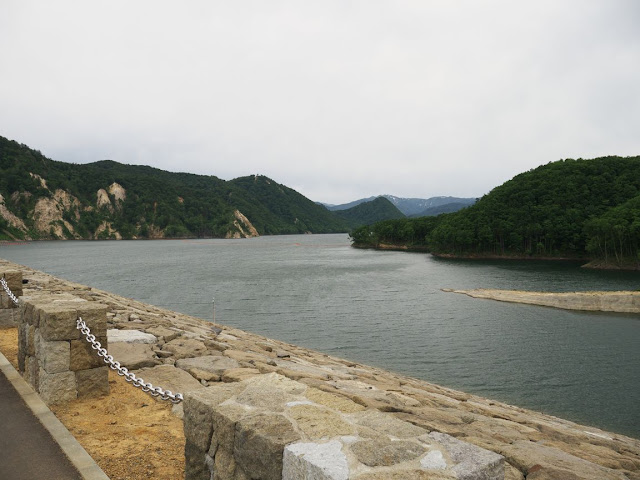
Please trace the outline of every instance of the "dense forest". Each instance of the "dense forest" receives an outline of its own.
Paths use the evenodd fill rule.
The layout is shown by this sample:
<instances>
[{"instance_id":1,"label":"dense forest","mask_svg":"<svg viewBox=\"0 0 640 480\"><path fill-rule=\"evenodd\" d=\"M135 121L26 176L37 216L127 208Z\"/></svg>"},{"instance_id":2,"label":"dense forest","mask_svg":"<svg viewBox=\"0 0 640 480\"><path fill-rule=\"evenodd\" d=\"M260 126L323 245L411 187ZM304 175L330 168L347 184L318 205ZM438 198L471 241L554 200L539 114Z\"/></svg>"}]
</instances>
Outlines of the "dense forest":
<instances>
[{"instance_id":1,"label":"dense forest","mask_svg":"<svg viewBox=\"0 0 640 480\"><path fill-rule=\"evenodd\" d=\"M342 219L293 190L266 177L257 175L225 181L216 177L163 171L152 167L128 165L106 160L88 164L72 164L51 160L25 145L0 137L0 239L77 238L151 238L250 236L253 228L256 234L281 234L346 232L348 228Z\"/></svg>"},{"instance_id":2,"label":"dense forest","mask_svg":"<svg viewBox=\"0 0 640 480\"><path fill-rule=\"evenodd\" d=\"M405 218L405 215L385 197L381 196L370 201L362 203L348 209L342 210L337 210L332 213L343 219L351 229L384 220L393 219Z\"/></svg>"},{"instance_id":3,"label":"dense forest","mask_svg":"<svg viewBox=\"0 0 640 480\"><path fill-rule=\"evenodd\" d=\"M606 157L589 160L564 160L553 162L521 174L486 194L474 205L454 213L443 214L433 218L404 219L387 221L356 229L351 235L355 246L373 246L389 244L426 248L433 253L458 256L500 256L554 258L601 259L608 263L632 265L640 262L640 157Z\"/></svg>"}]
</instances>

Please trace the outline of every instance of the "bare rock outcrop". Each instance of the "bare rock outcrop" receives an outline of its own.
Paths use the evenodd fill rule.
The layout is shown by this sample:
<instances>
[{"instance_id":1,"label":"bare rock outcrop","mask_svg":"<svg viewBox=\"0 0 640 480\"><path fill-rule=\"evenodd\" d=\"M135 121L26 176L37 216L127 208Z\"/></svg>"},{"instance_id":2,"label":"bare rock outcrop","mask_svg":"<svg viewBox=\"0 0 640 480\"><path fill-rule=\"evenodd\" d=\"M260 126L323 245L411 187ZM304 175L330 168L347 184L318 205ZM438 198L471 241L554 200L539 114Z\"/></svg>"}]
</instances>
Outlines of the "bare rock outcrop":
<instances>
[{"instance_id":1,"label":"bare rock outcrop","mask_svg":"<svg viewBox=\"0 0 640 480\"><path fill-rule=\"evenodd\" d=\"M63 225L72 238L79 238L75 233L72 225L62 217L66 211L73 211L77 218L80 203L78 199L64 190L57 189L50 198L40 198L36 203L33 216L35 228L40 232L46 235L52 233L59 238L68 238Z\"/></svg>"},{"instance_id":2,"label":"bare rock outcrop","mask_svg":"<svg viewBox=\"0 0 640 480\"><path fill-rule=\"evenodd\" d=\"M96 205L98 209L105 208L110 211L113 212L113 207L107 191L103 189L99 189L96 194L97 196Z\"/></svg>"},{"instance_id":3,"label":"bare rock outcrop","mask_svg":"<svg viewBox=\"0 0 640 480\"><path fill-rule=\"evenodd\" d=\"M582 292L543 292L508 290L490 289L459 290L443 289L443 291L468 295L473 298L488 299L506 302L529 304L573 310L614 312L623 313L640 313L640 291L604 291Z\"/></svg>"},{"instance_id":4,"label":"bare rock outcrop","mask_svg":"<svg viewBox=\"0 0 640 480\"><path fill-rule=\"evenodd\" d=\"M110 194L114 196L117 205L122 202L126 201L126 191L122 186L115 182L110 185L108 190Z\"/></svg>"},{"instance_id":5,"label":"bare rock outcrop","mask_svg":"<svg viewBox=\"0 0 640 480\"><path fill-rule=\"evenodd\" d=\"M21 219L16 216L10 211L6 207L4 198L0 193L0 217L4 219L9 225L22 231L25 232L27 231L27 227Z\"/></svg>"},{"instance_id":6,"label":"bare rock outcrop","mask_svg":"<svg viewBox=\"0 0 640 480\"><path fill-rule=\"evenodd\" d=\"M236 230L227 232L226 238L244 238L255 237L259 236L257 229L253 226L246 216L239 211L235 209L234 214L235 219L233 224Z\"/></svg>"}]
</instances>

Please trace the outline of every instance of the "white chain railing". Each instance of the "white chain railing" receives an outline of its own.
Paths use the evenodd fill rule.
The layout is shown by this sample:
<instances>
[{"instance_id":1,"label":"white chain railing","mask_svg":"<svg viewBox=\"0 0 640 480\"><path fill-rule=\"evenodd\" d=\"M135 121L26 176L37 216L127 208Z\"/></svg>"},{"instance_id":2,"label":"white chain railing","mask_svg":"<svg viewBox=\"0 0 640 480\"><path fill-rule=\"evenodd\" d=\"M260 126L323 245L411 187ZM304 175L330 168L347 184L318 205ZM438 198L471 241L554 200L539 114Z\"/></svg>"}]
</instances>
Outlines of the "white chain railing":
<instances>
[{"instance_id":1,"label":"white chain railing","mask_svg":"<svg viewBox=\"0 0 640 480\"><path fill-rule=\"evenodd\" d=\"M0 283L5 291L9 297L14 303L15 305L19 305L19 300L11 291L8 285L4 276L0 279Z\"/></svg>"},{"instance_id":2,"label":"white chain railing","mask_svg":"<svg viewBox=\"0 0 640 480\"><path fill-rule=\"evenodd\" d=\"M96 351L98 356L103 358L104 362L108 364L111 369L117 371L118 375L124 376L126 381L148 393L155 397L159 397L163 400L169 400L173 403L180 403L183 399L183 395L179 393L175 394L169 390L165 390L160 387L155 387L150 383L145 383L143 379L135 377L136 375L128 371L127 367L122 367L119 362L115 361L113 356L109 355L107 351L90 331L88 327L81 317L77 319L77 327L85 337L92 347Z\"/></svg>"},{"instance_id":3,"label":"white chain railing","mask_svg":"<svg viewBox=\"0 0 640 480\"><path fill-rule=\"evenodd\" d=\"M122 367L108 352L101 344L91 332L89 328L80 316L77 320L76 327L85 337L99 357L103 358L104 362L108 364L111 369L117 371L118 375L124 376L126 381L155 397L158 397L163 400L168 400L176 404L183 401L183 395L179 393L174 393L169 390L165 390L160 387L155 387L150 383L146 382L129 371L126 367ZM0 284L3 288L11 300L18 306L19 300L11 291L4 277L0 278Z\"/></svg>"}]
</instances>

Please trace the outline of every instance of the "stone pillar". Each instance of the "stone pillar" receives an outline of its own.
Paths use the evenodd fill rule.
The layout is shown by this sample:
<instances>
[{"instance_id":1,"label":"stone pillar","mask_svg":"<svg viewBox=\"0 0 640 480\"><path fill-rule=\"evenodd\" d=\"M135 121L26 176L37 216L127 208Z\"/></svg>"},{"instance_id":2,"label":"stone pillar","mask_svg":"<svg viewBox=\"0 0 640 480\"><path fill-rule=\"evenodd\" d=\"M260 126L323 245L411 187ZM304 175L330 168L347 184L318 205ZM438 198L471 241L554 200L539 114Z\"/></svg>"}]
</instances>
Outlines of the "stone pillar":
<instances>
[{"instance_id":1,"label":"stone pillar","mask_svg":"<svg viewBox=\"0 0 640 480\"><path fill-rule=\"evenodd\" d=\"M23 297L20 310L18 362L20 371L47 404L63 403L77 398L107 395L109 393L108 368L104 362L91 347L76 327L76 319L81 316L103 347L107 348L106 317L106 307L98 303L86 301L69 294L42 294Z\"/></svg>"},{"instance_id":2,"label":"stone pillar","mask_svg":"<svg viewBox=\"0 0 640 480\"><path fill-rule=\"evenodd\" d=\"M271 372L238 383L224 384L186 393L184 405L185 455L185 480L247 480L257 478L264 480L352 480L413 479L504 480L504 457L439 432L431 432L401 420L391 414L365 408L345 397L319 390Z\"/></svg>"},{"instance_id":3,"label":"stone pillar","mask_svg":"<svg viewBox=\"0 0 640 480\"><path fill-rule=\"evenodd\" d=\"M12 328L17 326L19 317L17 307L7 294L4 289L0 287L0 328ZM4 267L0 267L0 278L5 278L9 288L16 297L21 297L23 293L22 288L22 272L17 270L7 269Z\"/></svg>"}]
</instances>

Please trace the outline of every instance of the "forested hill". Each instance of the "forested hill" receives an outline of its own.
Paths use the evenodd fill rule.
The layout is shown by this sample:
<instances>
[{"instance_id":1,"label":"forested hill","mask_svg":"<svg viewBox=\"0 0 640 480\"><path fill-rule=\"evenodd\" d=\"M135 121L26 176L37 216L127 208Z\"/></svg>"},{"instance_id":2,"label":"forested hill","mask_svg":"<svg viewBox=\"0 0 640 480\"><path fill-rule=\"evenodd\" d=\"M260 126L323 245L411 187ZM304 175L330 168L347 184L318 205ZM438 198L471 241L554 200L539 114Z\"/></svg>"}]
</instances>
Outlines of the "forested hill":
<instances>
[{"instance_id":1,"label":"forested hill","mask_svg":"<svg viewBox=\"0 0 640 480\"><path fill-rule=\"evenodd\" d=\"M406 216L394 205L385 197L381 196L369 201L362 203L348 209L334 211L333 213L344 220L348 224L350 228L353 228L383 220L403 218Z\"/></svg>"},{"instance_id":2,"label":"forested hill","mask_svg":"<svg viewBox=\"0 0 640 480\"><path fill-rule=\"evenodd\" d=\"M352 239L357 246L374 246L379 243L425 247L435 253L459 256L502 256L561 257L602 260L609 264L638 265L640 249L640 157L612 157L587 160L562 160L545 165L521 174L493 190L474 205L455 213L440 215L432 220L420 219L407 219L382 222L369 227L363 227L353 232Z\"/></svg>"},{"instance_id":3,"label":"forested hill","mask_svg":"<svg viewBox=\"0 0 640 480\"><path fill-rule=\"evenodd\" d=\"M250 176L227 181L211 176L166 172L152 167L127 165L108 160L79 165L51 160L22 144L0 137L0 239L84 238L246 237L261 234L276 234L345 232L349 229L340 218L295 191L264 176Z\"/></svg>"}]
</instances>

